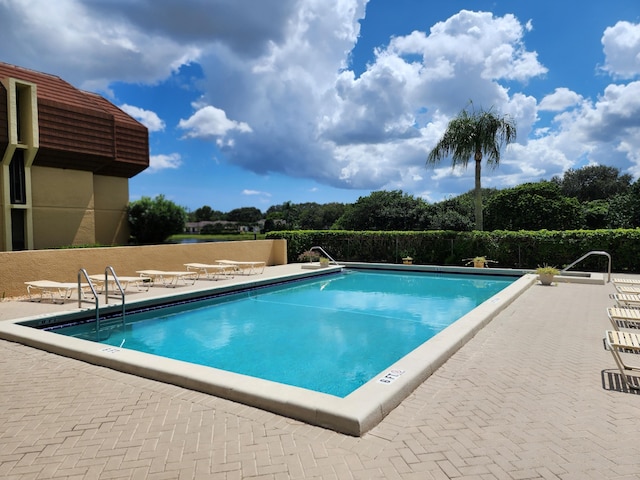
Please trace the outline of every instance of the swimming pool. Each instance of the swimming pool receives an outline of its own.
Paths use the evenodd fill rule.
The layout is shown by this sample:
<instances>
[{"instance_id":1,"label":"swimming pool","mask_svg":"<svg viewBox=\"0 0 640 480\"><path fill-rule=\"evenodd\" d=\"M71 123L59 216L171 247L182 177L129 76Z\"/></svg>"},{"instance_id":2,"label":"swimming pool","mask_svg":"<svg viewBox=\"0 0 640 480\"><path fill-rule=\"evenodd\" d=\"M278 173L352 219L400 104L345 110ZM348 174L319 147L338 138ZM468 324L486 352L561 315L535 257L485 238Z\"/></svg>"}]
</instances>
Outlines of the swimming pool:
<instances>
[{"instance_id":1,"label":"swimming pool","mask_svg":"<svg viewBox=\"0 0 640 480\"><path fill-rule=\"evenodd\" d=\"M342 398L328 394L215 368L172 359L117 346L101 344L79 338L65 336L42 330L45 326L86 320L95 316L95 311L86 304L81 312L74 306L51 306L50 312L0 322L0 338L123 372L198 391L355 436L361 435L375 426L497 314L535 282L535 276L522 272L493 269L472 276L478 278L490 273L510 276L518 279L382 371L359 388ZM160 307L169 301L189 302L195 298L220 294L233 294L280 283L310 277L327 280L329 272L341 270L341 267L330 267L321 271L301 270L298 264L269 267L263 275L237 278L220 282L199 282L195 285L178 289L153 289L127 297L127 312L137 309ZM474 269L460 267L414 266L409 269L437 273L474 273ZM401 266L381 264L350 264L349 269L376 268L382 270L410 270ZM101 306L101 312L116 314L122 309L120 305Z\"/></svg>"},{"instance_id":2,"label":"swimming pool","mask_svg":"<svg viewBox=\"0 0 640 480\"><path fill-rule=\"evenodd\" d=\"M93 322L53 329L57 333L215 368L334 395L343 398L487 299L513 282L515 278L492 276L470 276L401 272L345 271L321 277L184 304L169 308L169 314L158 310L126 316L126 325L115 322L97 332Z\"/></svg>"}]
</instances>

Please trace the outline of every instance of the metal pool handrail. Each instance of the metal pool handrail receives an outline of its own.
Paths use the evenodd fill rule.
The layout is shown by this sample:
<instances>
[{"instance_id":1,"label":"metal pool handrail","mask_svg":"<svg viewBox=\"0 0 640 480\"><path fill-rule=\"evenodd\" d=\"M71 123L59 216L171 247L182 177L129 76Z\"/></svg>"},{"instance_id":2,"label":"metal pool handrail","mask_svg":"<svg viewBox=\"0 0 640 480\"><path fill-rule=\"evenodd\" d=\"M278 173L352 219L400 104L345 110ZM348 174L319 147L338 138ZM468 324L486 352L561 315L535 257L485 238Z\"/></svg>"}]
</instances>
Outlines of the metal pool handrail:
<instances>
[{"instance_id":1,"label":"metal pool handrail","mask_svg":"<svg viewBox=\"0 0 640 480\"><path fill-rule=\"evenodd\" d=\"M319 250L324 256L330 260L330 262L336 265L338 265L338 262L334 259L320 246L315 246L311 247L310 251L312 251L315 249Z\"/></svg>"},{"instance_id":2,"label":"metal pool handrail","mask_svg":"<svg viewBox=\"0 0 640 480\"><path fill-rule=\"evenodd\" d=\"M611 280L611 269L612 259L610 254L604 251L590 251L572 263L568 266L561 270L561 274L565 272L578 263L588 257L592 255L597 255L606 256L608 259L608 278L607 282L609 283Z\"/></svg>"},{"instance_id":3,"label":"metal pool handrail","mask_svg":"<svg viewBox=\"0 0 640 480\"><path fill-rule=\"evenodd\" d=\"M78 273L77 279L78 285L78 308L81 308L81 304L82 290L81 284L82 276L84 276L87 281L95 300L96 324L97 331L99 331L99 298L97 293L91 281L87 272L84 268L81 268Z\"/></svg>"},{"instance_id":4,"label":"metal pool handrail","mask_svg":"<svg viewBox=\"0 0 640 480\"><path fill-rule=\"evenodd\" d=\"M122 299L122 323L124 328L125 322L125 308L126 310L125 301L125 291L120 282L112 266L107 266L105 269L105 292L106 304L109 300L108 287L108 274L110 271L113 277L115 285L117 286L120 292Z\"/></svg>"}]
</instances>

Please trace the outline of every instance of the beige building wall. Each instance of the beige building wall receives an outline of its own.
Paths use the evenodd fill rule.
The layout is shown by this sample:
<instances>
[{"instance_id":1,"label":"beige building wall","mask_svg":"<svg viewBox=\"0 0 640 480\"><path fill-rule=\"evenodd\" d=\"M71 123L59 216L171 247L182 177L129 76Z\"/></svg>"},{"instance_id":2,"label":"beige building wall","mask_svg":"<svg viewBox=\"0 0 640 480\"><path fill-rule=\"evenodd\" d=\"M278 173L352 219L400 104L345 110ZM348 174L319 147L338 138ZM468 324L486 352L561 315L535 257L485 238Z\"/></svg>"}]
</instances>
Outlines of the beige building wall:
<instances>
[{"instance_id":1,"label":"beige building wall","mask_svg":"<svg viewBox=\"0 0 640 480\"><path fill-rule=\"evenodd\" d=\"M30 168L31 200L26 207L32 209L34 249L43 249L64 246L101 244L106 245L127 245L129 238L128 220L126 211L129 200L128 178L93 175L91 172L35 166ZM3 209L0 209L0 226L4 229ZM2 240L1 250L9 250ZM4 232L0 239L5 240Z\"/></svg>"},{"instance_id":2,"label":"beige building wall","mask_svg":"<svg viewBox=\"0 0 640 480\"><path fill-rule=\"evenodd\" d=\"M31 211L33 220L33 248L38 249L54 248L64 246L101 244L106 245L127 245L129 238L127 211L129 197L128 178L101 176L85 171L33 166L30 170L31 199L25 207ZM5 234L4 209L0 207L0 250L10 250L10 245L5 245Z\"/></svg>"},{"instance_id":3,"label":"beige building wall","mask_svg":"<svg viewBox=\"0 0 640 480\"><path fill-rule=\"evenodd\" d=\"M43 249L62 246L96 244L95 227L93 175L91 172L34 166L31 170L32 189L33 235L35 249Z\"/></svg>"},{"instance_id":4,"label":"beige building wall","mask_svg":"<svg viewBox=\"0 0 640 480\"><path fill-rule=\"evenodd\" d=\"M185 271L184 263L213 263L217 260L227 259L241 261L264 261L268 266L287 264L287 247L286 240L255 240L253 241L218 242L194 244L157 245L46 250L36 250L9 252L0 252L0 296L11 297L26 295L25 281L50 280L64 282L76 282L79 269L84 268L90 274L104 274L106 266L112 266L118 276L135 276L137 270L151 269L173 271Z\"/></svg>"},{"instance_id":5,"label":"beige building wall","mask_svg":"<svg viewBox=\"0 0 640 480\"><path fill-rule=\"evenodd\" d=\"M5 240L7 236L5 230L7 227L5 220L5 206L0 195L0 252L9 250ZM0 182L3 181L1 172L0 174Z\"/></svg>"},{"instance_id":6,"label":"beige building wall","mask_svg":"<svg viewBox=\"0 0 640 480\"><path fill-rule=\"evenodd\" d=\"M127 206L129 202L128 178L112 177L93 175L95 223L96 227L95 236L95 242L102 245L127 245L129 238L129 230L127 214Z\"/></svg>"}]
</instances>

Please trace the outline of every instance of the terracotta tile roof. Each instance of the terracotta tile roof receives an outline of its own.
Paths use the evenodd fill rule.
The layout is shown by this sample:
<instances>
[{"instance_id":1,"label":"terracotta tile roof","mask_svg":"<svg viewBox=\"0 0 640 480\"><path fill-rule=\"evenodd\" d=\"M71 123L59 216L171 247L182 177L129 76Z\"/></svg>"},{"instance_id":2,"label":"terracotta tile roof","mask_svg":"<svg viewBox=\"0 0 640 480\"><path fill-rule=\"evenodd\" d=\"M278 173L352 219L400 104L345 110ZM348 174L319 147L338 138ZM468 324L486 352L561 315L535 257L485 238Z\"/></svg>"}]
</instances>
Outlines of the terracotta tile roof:
<instances>
[{"instance_id":1,"label":"terracotta tile roof","mask_svg":"<svg viewBox=\"0 0 640 480\"><path fill-rule=\"evenodd\" d=\"M148 132L146 127L113 104L99 95L78 89L59 77L0 62L0 78L13 78L36 84L37 92L40 148L33 165L88 170L98 174L131 177L145 169L149 165ZM7 116L7 94L4 86L0 84L0 149L4 149L8 141Z\"/></svg>"}]
</instances>

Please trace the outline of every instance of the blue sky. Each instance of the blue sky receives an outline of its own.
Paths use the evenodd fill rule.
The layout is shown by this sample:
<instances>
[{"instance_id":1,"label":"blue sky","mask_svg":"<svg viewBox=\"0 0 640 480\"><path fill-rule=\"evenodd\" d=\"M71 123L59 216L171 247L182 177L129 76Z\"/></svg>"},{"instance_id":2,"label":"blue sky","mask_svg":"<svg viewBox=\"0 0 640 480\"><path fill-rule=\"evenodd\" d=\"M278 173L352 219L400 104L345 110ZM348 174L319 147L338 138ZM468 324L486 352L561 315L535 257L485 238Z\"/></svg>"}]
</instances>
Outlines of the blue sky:
<instances>
[{"instance_id":1,"label":"blue sky","mask_svg":"<svg viewBox=\"0 0 640 480\"><path fill-rule=\"evenodd\" d=\"M101 93L149 127L151 168L130 180L130 200L161 194L192 211L204 205L223 211L249 206L265 209L286 202L353 202L375 190L399 189L433 202L473 189L473 169L453 170L448 162L427 170L424 160L452 118L472 100L474 105L512 116L518 127L518 141L504 150L499 169L483 169L483 186L503 188L560 175L568 169L591 164L612 165L636 178L640 175L640 5L637 0L486 1L482 0L259 0L0 0L0 60L60 76L77 87Z\"/></svg>"}]
</instances>

